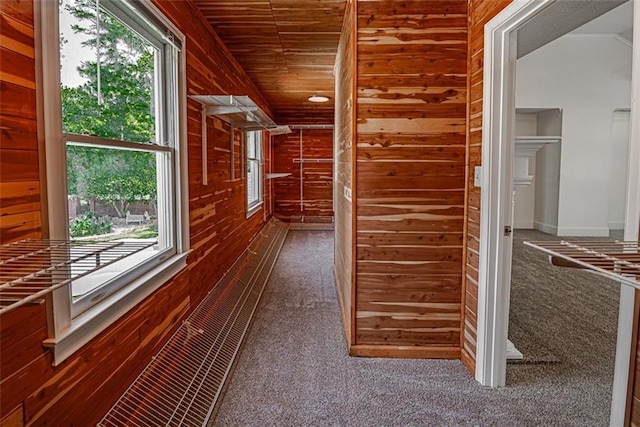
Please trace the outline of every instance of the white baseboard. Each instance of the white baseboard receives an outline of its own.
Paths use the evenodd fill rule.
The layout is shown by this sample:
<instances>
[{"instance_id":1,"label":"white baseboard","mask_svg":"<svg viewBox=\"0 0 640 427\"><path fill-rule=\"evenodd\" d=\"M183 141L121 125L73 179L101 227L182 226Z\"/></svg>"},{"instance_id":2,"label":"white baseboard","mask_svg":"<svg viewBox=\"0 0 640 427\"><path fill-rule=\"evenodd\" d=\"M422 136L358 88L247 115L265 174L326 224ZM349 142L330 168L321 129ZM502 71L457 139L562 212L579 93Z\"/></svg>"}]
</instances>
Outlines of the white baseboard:
<instances>
[{"instance_id":1,"label":"white baseboard","mask_svg":"<svg viewBox=\"0 0 640 427\"><path fill-rule=\"evenodd\" d=\"M557 236L576 237L609 237L609 227L558 227L557 231Z\"/></svg>"},{"instance_id":2,"label":"white baseboard","mask_svg":"<svg viewBox=\"0 0 640 427\"><path fill-rule=\"evenodd\" d=\"M534 221L534 229L535 229L542 232L553 235L557 235L558 230L557 226L540 222L536 221Z\"/></svg>"},{"instance_id":3,"label":"white baseboard","mask_svg":"<svg viewBox=\"0 0 640 427\"><path fill-rule=\"evenodd\" d=\"M508 338L507 341L506 358L509 360L519 360L523 359L523 355Z\"/></svg>"},{"instance_id":4,"label":"white baseboard","mask_svg":"<svg viewBox=\"0 0 640 427\"><path fill-rule=\"evenodd\" d=\"M534 225L533 221L525 220L519 220L521 221L516 220L515 222L514 220L514 228L517 229L533 229Z\"/></svg>"}]
</instances>

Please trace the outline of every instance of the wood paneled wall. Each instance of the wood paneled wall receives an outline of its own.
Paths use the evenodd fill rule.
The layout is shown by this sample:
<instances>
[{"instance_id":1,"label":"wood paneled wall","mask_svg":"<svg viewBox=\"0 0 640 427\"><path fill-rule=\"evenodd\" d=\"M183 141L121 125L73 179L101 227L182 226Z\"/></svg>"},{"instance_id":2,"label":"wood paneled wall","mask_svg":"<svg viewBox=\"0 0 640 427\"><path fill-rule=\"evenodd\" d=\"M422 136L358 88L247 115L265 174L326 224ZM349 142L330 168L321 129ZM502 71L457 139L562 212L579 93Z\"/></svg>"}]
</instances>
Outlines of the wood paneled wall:
<instances>
[{"instance_id":1,"label":"wood paneled wall","mask_svg":"<svg viewBox=\"0 0 640 427\"><path fill-rule=\"evenodd\" d=\"M356 301L352 302L356 313L356 335L352 354L459 358L460 354L463 228L464 218L467 57L467 0L448 0L438 1L358 0L357 5L357 80L356 193Z\"/></svg>"},{"instance_id":2,"label":"wood paneled wall","mask_svg":"<svg viewBox=\"0 0 640 427\"><path fill-rule=\"evenodd\" d=\"M0 242L8 242L23 238L41 238L40 195L36 107L35 61L33 14L33 6L31 2L0 1L0 202Z\"/></svg>"},{"instance_id":3,"label":"wood paneled wall","mask_svg":"<svg viewBox=\"0 0 640 427\"><path fill-rule=\"evenodd\" d=\"M469 29L468 72L469 79L468 106L467 145L466 210L466 228L464 290L464 300L462 348L462 360L471 373L475 375L475 364L477 329L477 310L479 261L480 219L480 189L474 186L474 168L481 165L482 147L483 74L484 46L484 26L513 0L469 0Z\"/></svg>"},{"instance_id":4,"label":"wood paneled wall","mask_svg":"<svg viewBox=\"0 0 640 427\"><path fill-rule=\"evenodd\" d=\"M354 340L353 333L353 314L352 305L354 288L354 250L353 241L354 223L352 198L348 198L346 193L353 190L354 142L356 121L354 104L355 100L356 22L355 9L355 0L348 0L346 8L336 62L335 83L335 106L336 104L334 158L336 170L334 188L335 213L334 272L343 319L345 334L349 348Z\"/></svg>"},{"instance_id":5,"label":"wood paneled wall","mask_svg":"<svg viewBox=\"0 0 640 427\"><path fill-rule=\"evenodd\" d=\"M640 339L640 291L636 290L635 295L636 300L635 305L635 317L633 341L631 348L629 376L627 387L628 389L625 422L625 426L640 427Z\"/></svg>"},{"instance_id":6,"label":"wood paneled wall","mask_svg":"<svg viewBox=\"0 0 640 427\"><path fill-rule=\"evenodd\" d=\"M635 295L635 322L633 326L634 330L634 341L631 346L632 350L630 357L630 367L627 387L628 391L625 425L636 427L640 427L640 291L636 290ZM640 231L637 239L640 241Z\"/></svg>"},{"instance_id":7,"label":"wood paneled wall","mask_svg":"<svg viewBox=\"0 0 640 427\"><path fill-rule=\"evenodd\" d=\"M202 186L200 105L190 99L188 106L189 219L192 252L187 260L189 267L59 366L53 367L51 353L41 346L47 335L45 306L27 306L8 313L0 318L0 419L27 425L84 426L94 425L123 392L173 332L179 323L203 298L264 224L265 216L259 213L245 220L245 184L243 179L230 180L229 127L217 119L208 118L209 146L209 185ZM34 44L33 39L33 0L1 0L0 5L1 62L0 91L2 126L0 177L2 243L28 237L40 237L39 180L36 129ZM157 0L156 4L186 34L187 86L188 94L248 94L268 111L264 99L191 2L172 2ZM237 137L235 163L238 178L241 165L240 141Z\"/></svg>"},{"instance_id":8,"label":"wood paneled wall","mask_svg":"<svg viewBox=\"0 0 640 427\"><path fill-rule=\"evenodd\" d=\"M272 137L272 147L274 159L274 172L282 172L291 173L291 176L274 179L274 214L278 219L287 220L303 216L316 216L329 217L333 216L333 164L324 162L320 163L313 163L313 159L333 159L333 129L296 129L291 133ZM304 159L306 163L300 163L300 159ZM302 188L300 181L302 175Z\"/></svg>"}]
</instances>

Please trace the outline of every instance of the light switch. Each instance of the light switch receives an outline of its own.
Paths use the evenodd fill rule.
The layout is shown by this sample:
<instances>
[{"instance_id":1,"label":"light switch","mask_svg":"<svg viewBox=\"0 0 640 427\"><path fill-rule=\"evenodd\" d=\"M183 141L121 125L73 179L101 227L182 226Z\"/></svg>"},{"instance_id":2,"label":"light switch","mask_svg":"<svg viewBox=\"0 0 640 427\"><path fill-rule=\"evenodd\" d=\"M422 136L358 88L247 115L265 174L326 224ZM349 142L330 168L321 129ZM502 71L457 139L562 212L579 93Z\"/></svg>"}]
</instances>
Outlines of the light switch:
<instances>
[{"instance_id":1,"label":"light switch","mask_svg":"<svg viewBox=\"0 0 640 427\"><path fill-rule=\"evenodd\" d=\"M477 187L481 187L482 173L482 167L480 166L475 166L474 171L474 186Z\"/></svg>"},{"instance_id":2,"label":"light switch","mask_svg":"<svg viewBox=\"0 0 640 427\"><path fill-rule=\"evenodd\" d=\"M345 186L344 189L344 196L350 203L352 200L352 192L350 188Z\"/></svg>"}]
</instances>

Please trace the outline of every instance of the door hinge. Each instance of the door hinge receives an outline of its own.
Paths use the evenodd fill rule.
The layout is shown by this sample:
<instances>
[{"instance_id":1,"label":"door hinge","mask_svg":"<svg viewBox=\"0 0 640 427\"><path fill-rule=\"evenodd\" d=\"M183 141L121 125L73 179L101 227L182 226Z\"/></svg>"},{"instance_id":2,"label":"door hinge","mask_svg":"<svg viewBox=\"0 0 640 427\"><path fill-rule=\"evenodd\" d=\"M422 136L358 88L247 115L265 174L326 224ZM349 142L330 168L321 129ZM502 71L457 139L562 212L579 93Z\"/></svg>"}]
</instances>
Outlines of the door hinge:
<instances>
[{"instance_id":1,"label":"door hinge","mask_svg":"<svg viewBox=\"0 0 640 427\"><path fill-rule=\"evenodd\" d=\"M512 232L512 227L510 226L505 226L504 229L504 236L508 237L511 236Z\"/></svg>"}]
</instances>

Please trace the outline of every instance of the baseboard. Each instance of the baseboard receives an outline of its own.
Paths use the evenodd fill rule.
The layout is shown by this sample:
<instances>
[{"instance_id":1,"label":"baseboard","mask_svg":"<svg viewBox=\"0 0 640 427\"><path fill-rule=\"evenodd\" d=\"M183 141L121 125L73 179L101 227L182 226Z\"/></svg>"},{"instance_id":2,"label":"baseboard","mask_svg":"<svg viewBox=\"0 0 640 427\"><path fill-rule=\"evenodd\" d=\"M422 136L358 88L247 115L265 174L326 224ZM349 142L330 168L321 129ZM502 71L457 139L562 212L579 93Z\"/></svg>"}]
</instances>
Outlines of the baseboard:
<instances>
[{"instance_id":1,"label":"baseboard","mask_svg":"<svg viewBox=\"0 0 640 427\"><path fill-rule=\"evenodd\" d=\"M461 360L463 364L472 376L475 377L476 371L476 364L475 357L473 357L463 348L461 351Z\"/></svg>"},{"instance_id":2,"label":"baseboard","mask_svg":"<svg viewBox=\"0 0 640 427\"><path fill-rule=\"evenodd\" d=\"M362 357L397 358L428 359L461 359L461 349L458 347L434 347L404 346L378 345L355 345L349 347L349 353L351 356Z\"/></svg>"},{"instance_id":3,"label":"baseboard","mask_svg":"<svg viewBox=\"0 0 640 427\"><path fill-rule=\"evenodd\" d=\"M609 227L558 227L556 236L571 237L609 237Z\"/></svg>"},{"instance_id":4,"label":"baseboard","mask_svg":"<svg viewBox=\"0 0 640 427\"><path fill-rule=\"evenodd\" d=\"M511 340L507 339L507 345L506 356L507 360L521 360L524 358L522 352L519 351L515 346Z\"/></svg>"},{"instance_id":5,"label":"baseboard","mask_svg":"<svg viewBox=\"0 0 640 427\"><path fill-rule=\"evenodd\" d=\"M624 230L625 226L625 225L624 221L618 221L614 222L609 222L608 225L609 230Z\"/></svg>"},{"instance_id":6,"label":"baseboard","mask_svg":"<svg viewBox=\"0 0 640 427\"><path fill-rule=\"evenodd\" d=\"M558 227L550 224L534 221L534 229L548 234L557 235Z\"/></svg>"},{"instance_id":7,"label":"baseboard","mask_svg":"<svg viewBox=\"0 0 640 427\"><path fill-rule=\"evenodd\" d=\"M332 269L334 275L334 279L336 286L336 291L343 323L343 328L348 348L351 348L351 331L349 326L347 314L351 314L347 312L345 304L340 291L340 285L337 273L336 274L335 264Z\"/></svg>"},{"instance_id":8,"label":"baseboard","mask_svg":"<svg viewBox=\"0 0 640 427\"><path fill-rule=\"evenodd\" d=\"M534 224L533 221L514 221L514 228L517 229L532 229L534 228Z\"/></svg>"}]
</instances>

